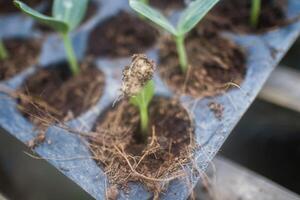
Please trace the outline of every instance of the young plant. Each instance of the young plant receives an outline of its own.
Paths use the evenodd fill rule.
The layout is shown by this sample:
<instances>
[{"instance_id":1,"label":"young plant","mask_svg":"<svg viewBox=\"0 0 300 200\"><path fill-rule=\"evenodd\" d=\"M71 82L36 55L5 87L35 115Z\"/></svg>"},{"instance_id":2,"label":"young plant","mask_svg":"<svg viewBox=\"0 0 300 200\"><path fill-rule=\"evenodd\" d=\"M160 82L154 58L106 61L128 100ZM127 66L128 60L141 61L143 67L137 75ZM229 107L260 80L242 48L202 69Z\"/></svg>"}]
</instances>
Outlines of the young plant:
<instances>
[{"instance_id":1,"label":"young plant","mask_svg":"<svg viewBox=\"0 0 300 200\"><path fill-rule=\"evenodd\" d=\"M149 0L139 0L145 4L149 4Z\"/></svg>"},{"instance_id":2,"label":"young plant","mask_svg":"<svg viewBox=\"0 0 300 200\"><path fill-rule=\"evenodd\" d=\"M71 71L73 75L79 74L79 68L77 60L74 51L70 37L70 32L74 30L78 26L82 20L85 14L87 6L88 0L54 0L52 11L52 16L47 16L36 11L20 1L14 0L15 5L23 12L28 15L32 17L41 23L47 25L57 31L61 36L63 40L68 60Z\"/></svg>"},{"instance_id":3,"label":"young plant","mask_svg":"<svg viewBox=\"0 0 300 200\"><path fill-rule=\"evenodd\" d=\"M129 0L129 3L132 8L141 15L147 18L168 32L173 35L177 48L179 58L179 62L182 72L185 73L188 67L188 61L185 47L184 43L186 34L194 28L199 22L213 7L219 0L198 0L191 2L188 6L183 12L176 26L174 26L170 23L166 17L161 14L158 10L153 8L139 0Z\"/></svg>"},{"instance_id":4,"label":"young plant","mask_svg":"<svg viewBox=\"0 0 300 200\"><path fill-rule=\"evenodd\" d=\"M261 14L261 0L252 0L251 5L250 23L252 27L256 28L259 22L260 12Z\"/></svg>"},{"instance_id":5,"label":"young plant","mask_svg":"<svg viewBox=\"0 0 300 200\"><path fill-rule=\"evenodd\" d=\"M2 40L0 38L0 61L3 60L4 60L8 57L8 53L6 49Z\"/></svg>"},{"instance_id":6,"label":"young plant","mask_svg":"<svg viewBox=\"0 0 300 200\"><path fill-rule=\"evenodd\" d=\"M139 109L140 117L140 128L142 135L140 136L141 140L145 142L147 138L148 133L149 121L149 117L148 108L150 104L154 94L154 83L152 79L155 68L154 62L149 60L145 55L139 54L135 54L132 59L132 63L123 70L123 77L122 92L125 97L129 97L130 103L135 106Z\"/></svg>"}]
</instances>

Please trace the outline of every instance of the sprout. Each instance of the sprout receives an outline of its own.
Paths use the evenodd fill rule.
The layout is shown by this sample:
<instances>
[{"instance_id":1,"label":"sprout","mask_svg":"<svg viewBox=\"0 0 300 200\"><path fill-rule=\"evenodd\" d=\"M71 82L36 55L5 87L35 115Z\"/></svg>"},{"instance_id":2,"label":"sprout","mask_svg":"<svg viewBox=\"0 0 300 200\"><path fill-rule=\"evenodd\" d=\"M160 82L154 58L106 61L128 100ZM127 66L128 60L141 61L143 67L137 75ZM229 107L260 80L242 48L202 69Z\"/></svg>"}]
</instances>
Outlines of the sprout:
<instances>
[{"instance_id":1,"label":"sprout","mask_svg":"<svg viewBox=\"0 0 300 200\"><path fill-rule=\"evenodd\" d=\"M154 94L154 83L152 79L155 70L155 66L154 62L148 59L145 55L141 54L135 54L132 59L132 63L123 70L123 78L122 91L123 95L130 98L130 103L135 106L138 107L140 115L140 125L142 134L142 138L144 142L147 137L149 118L148 108Z\"/></svg>"},{"instance_id":2,"label":"sprout","mask_svg":"<svg viewBox=\"0 0 300 200\"><path fill-rule=\"evenodd\" d=\"M149 4L149 0L139 0L145 4Z\"/></svg>"},{"instance_id":3,"label":"sprout","mask_svg":"<svg viewBox=\"0 0 300 200\"><path fill-rule=\"evenodd\" d=\"M14 2L17 7L26 14L32 17L41 23L47 25L55 30L60 33L62 38L64 42L66 52L71 72L75 75L79 73L79 67L77 61L69 34L73 30L79 25L83 18L87 7L88 0L54 0L52 11L52 16L47 16L36 11L29 7L25 4L19 1L15 0Z\"/></svg>"},{"instance_id":4,"label":"sprout","mask_svg":"<svg viewBox=\"0 0 300 200\"><path fill-rule=\"evenodd\" d=\"M8 57L8 53L4 45L2 40L0 40L0 61L6 59Z\"/></svg>"},{"instance_id":5,"label":"sprout","mask_svg":"<svg viewBox=\"0 0 300 200\"><path fill-rule=\"evenodd\" d=\"M261 0L252 0L251 9L250 22L251 26L255 28L255 26L256 28L259 22L259 19L261 11Z\"/></svg>"},{"instance_id":6,"label":"sprout","mask_svg":"<svg viewBox=\"0 0 300 200\"><path fill-rule=\"evenodd\" d=\"M188 66L188 62L184 42L186 34L194 28L198 23L219 0L198 0L191 2L187 8L183 12L175 28L159 11L140 1L136 0L129 0L129 3L132 8L141 15L147 18L173 35L176 43L180 66L183 73L187 71Z\"/></svg>"}]
</instances>

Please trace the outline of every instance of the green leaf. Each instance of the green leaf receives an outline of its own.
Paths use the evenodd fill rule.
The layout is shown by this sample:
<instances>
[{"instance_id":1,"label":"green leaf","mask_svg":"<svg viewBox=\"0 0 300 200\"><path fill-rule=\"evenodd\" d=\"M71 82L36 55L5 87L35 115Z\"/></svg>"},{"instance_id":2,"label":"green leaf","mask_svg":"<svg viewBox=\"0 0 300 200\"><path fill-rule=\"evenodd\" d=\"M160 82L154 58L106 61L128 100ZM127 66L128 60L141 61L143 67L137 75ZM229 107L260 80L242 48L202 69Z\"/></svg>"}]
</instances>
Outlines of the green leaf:
<instances>
[{"instance_id":1,"label":"green leaf","mask_svg":"<svg viewBox=\"0 0 300 200\"><path fill-rule=\"evenodd\" d=\"M142 108L148 107L154 95L154 83L151 79L137 95L130 98L130 103L131 103L136 106Z\"/></svg>"},{"instance_id":2,"label":"green leaf","mask_svg":"<svg viewBox=\"0 0 300 200\"><path fill-rule=\"evenodd\" d=\"M132 9L133 9L141 15L145 17L161 27L167 31L174 35L177 35L177 32L173 25L157 10L138 0L129 0L129 4Z\"/></svg>"},{"instance_id":3,"label":"green leaf","mask_svg":"<svg viewBox=\"0 0 300 200\"><path fill-rule=\"evenodd\" d=\"M149 105L154 95L154 83L152 80L150 81L145 85L144 89L145 91L144 90L145 96L145 101L147 105Z\"/></svg>"},{"instance_id":4,"label":"green leaf","mask_svg":"<svg viewBox=\"0 0 300 200\"><path fill-rule=\"evenodd\" d=\"M14 3L16 6L17 7L26 14L32 17L41 23L49 26L57 31L64 33L68 32L69 30L69 29L68 25L64 22L60 20L42 14L34 10L25 4L19 1L15 0Z\"/></svg>"},{"instance_id":5,"label":"green leaf","mask_svg":"<svg viewBox=\"0 0 300 200\"><path fill-rule=\"evenodd\" d=\"M84 17L87 8L88 0L55 0L53 5L52 14L55 19L63 21L69 25L70 31L76 28L81 22Z\"/></svg>"},{"instance_id":6,"label":"green leaf","mask_svg":"<svg viewBox=\"0 0 300 200\"><path fill-rule=\"evenodd\" d=\"M184 10L181 16L178 24L177 29L179 35L183 35L186 33L187 33L193 29L199 22L213 7L219 0L197 0L195 1L190 3L188 7Z\"/></svg>"}]
</instances>

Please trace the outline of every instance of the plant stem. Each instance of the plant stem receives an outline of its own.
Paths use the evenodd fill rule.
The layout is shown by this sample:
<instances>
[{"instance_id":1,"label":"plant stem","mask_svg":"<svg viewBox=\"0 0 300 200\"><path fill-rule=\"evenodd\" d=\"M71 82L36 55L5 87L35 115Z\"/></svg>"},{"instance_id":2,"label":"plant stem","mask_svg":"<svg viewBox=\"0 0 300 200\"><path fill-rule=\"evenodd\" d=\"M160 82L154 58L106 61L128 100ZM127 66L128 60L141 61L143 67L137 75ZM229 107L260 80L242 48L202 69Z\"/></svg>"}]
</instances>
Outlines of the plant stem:
<instances>
[{"instance_id":1,"label":"plant stem","mask_svg":"<svg viewBox=\"0 0 300 200\"><path fill-rule=\"evenodd\" d=\"M145 4L149 4L149 0L139 0Z\"/></svg>"},{"instance_id":2,"label":"plant stem","mask_svg":"<svg viewBox=\"0 0 300 200\"><path fill-rule=\"evenodd\" d=\"M78 75L80 70L79 69L79 68L76 57L74 51L73 47L72 42L68 33L63 33L62 36L64 43L65 49L67 56L67 57L69 64L70 69L73 75Z\"/></svg>"},{"instance_id":3,"label":"plant stem","mask_svg":"<svg viewBox=\"0 0 300 200\"><path fill-rule=\"evenodd\" d=\"M0 60L3 60L7 58L8 56L7 50L6 49L1 39L0 42Z\"/></svg>"},{"instance_id":4,"label":"plant stem","mask_svg":"<svg viewBox=\"0 0 300 200\"><path fill-rule=\"evenodd\" d=\"M145 97L145 90L142 90L141 93L142 98L141 99L142 102L141 103L140 107L139 111L140 109L141 125L141 130L143 135L143 139L144 141L147 137L148 129L149 116L148 115L148 107Z\"/></svg>"},{"instance_id":5,"label":"plant stem","mask_svg":"<svg viewBox=\"0 0 300 200\"><path fill-rule=\"evenodd\" d=\"M177 50L178 53L180 66L183 73L185 73L187 71L188 65L187 57L186 52L184 41L185 38L184 35L180 35L182 36L177 36L175 37Z\"/></svg>"},{"instance_id":6,"label":"plant stem","mask_svg":"<svg viewBox=\"0 0 300 200\"><path fill-rule=\"evenodd\" d=\"M256 28L259 22L259 19L261 11L261 0L252 0L251 13L250 19L250 23L252 27Z\"/></svg>"}]
</instances>

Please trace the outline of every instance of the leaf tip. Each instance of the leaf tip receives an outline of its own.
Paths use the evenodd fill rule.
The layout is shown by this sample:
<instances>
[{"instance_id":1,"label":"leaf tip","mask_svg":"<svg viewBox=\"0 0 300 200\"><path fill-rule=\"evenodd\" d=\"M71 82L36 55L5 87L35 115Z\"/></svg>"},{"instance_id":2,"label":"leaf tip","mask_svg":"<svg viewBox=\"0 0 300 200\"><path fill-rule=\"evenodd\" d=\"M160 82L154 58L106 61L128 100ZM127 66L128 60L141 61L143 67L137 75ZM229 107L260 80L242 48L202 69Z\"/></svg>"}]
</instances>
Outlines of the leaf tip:
<instances>
[{"instance_id":1,"label":"leaf tip","mask_svg":"<svg viewBox=\"0 0 300 200\"><path fill-rule=\"evenodd\" d=\"M20 8L21 6L21 2L17 0L14 0L13 3L16 7Z\"/></svg>"}]
</instances>

